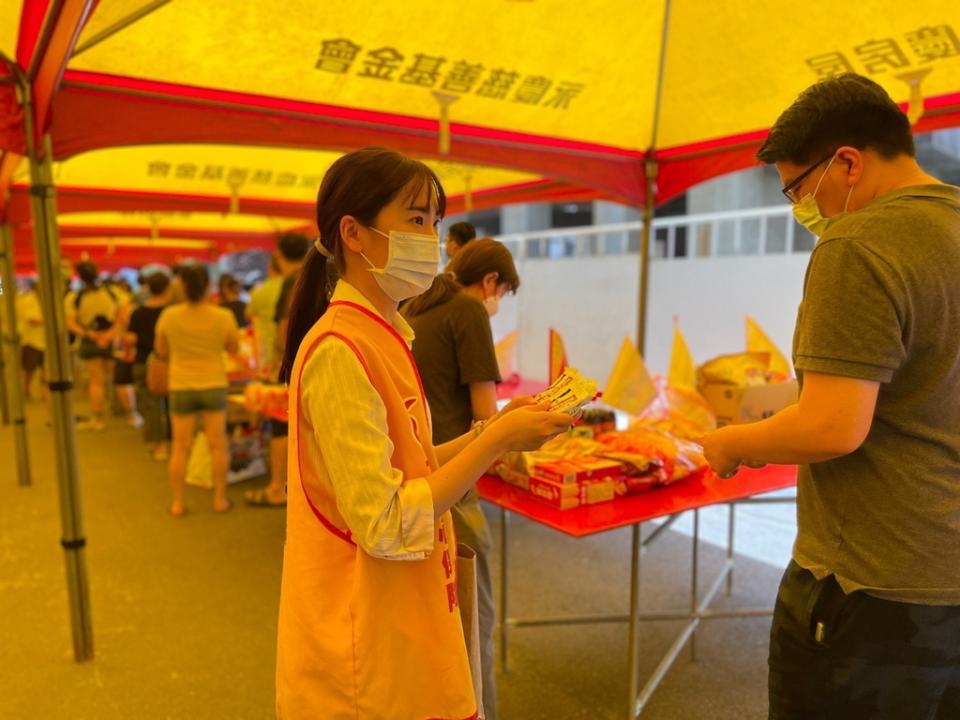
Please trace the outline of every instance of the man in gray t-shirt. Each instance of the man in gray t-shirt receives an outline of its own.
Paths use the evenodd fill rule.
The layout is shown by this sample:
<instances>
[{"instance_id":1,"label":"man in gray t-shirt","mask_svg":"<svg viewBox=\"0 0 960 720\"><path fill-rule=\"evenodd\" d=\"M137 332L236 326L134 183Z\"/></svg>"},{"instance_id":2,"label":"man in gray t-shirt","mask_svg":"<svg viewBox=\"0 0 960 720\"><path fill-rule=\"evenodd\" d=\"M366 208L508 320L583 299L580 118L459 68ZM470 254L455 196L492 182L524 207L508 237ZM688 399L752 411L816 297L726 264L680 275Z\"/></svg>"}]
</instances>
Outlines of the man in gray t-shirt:
<instances>
[{"instance_id":1,"label":"man in gray t-shirt","mask_svg":"<svg viewBox=\"0 0 960 720\"><path fill-rule=\"evenodd\" d=\"M794 338L794 360L802 387L799 403L762 422L724 428L704 438L705 455L719 475L731 476L741 464L798 463L798 537L778 594L770 644L770 718L960 717L960 190L926 174L916 162L909 121L877 83L848 73L811 86L781 115L758 154L760 161L775 164L797 219L820 237L809 262Z\"/></svg>"}]
</instances>

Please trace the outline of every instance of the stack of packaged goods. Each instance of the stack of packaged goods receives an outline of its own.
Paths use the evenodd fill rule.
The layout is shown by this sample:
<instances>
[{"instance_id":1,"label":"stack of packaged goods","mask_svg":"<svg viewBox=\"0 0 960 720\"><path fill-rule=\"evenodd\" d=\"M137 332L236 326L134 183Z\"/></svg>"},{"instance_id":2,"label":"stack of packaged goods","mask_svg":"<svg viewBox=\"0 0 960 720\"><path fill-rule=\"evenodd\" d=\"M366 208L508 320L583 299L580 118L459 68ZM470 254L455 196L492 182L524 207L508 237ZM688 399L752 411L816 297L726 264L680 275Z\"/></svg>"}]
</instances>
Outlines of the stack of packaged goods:
<instances>
[{"instance_id":1,"label":"stack of packaged goods","mask_svg":"<svg viewBox=\"0 0 960 720\"><path fill-rule=\"evenodd\" d=\"M716 426L715 418L707 402L694 390L670 386L661 378L657 378L657 396L625 432L613 430L612 412L600 409L582 410L583 416L593 421L590 426L576 428L544 445L539 451L506 455L495 468L495 472L507 482L527 490L536 499L562 510L606 501L684 479L707 466L697 440Z\"/></svg>"},{"instance_id":2,"label":"stack of packaged goods","mask_svg":"<svg viewBox=\"0 0 960 720\"><path fill-rule=\"evenodd\" d=\"M244 389L244 404L249 411L269 416L277 416L286 413L288 405L288 388L284 385L268 385L258 381L254 381L246 385Z\"/></svg>"}]
</instances>

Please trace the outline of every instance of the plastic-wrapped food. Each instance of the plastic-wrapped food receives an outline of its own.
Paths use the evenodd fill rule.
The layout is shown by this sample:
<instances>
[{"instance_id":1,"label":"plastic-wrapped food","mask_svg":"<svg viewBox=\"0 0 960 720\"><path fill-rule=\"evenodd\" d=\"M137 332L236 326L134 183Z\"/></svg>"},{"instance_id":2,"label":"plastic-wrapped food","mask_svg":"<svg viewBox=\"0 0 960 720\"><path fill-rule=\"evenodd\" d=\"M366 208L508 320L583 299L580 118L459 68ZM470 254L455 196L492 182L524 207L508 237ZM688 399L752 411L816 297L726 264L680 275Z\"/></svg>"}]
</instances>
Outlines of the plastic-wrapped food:
<instances>
[{"instance_id":1,"label":"plastic-wrapped food","mask_svg":"<svg viewBox=\"0 0 960 720\"><path fill-rule=\"evenodd\" d=\"M267 385L258 381L247 383L244 389L244 403L247 409L252 412L267 413L276 413L286 411L288 402L288 390L286 386L280 385Z\"/></svg>"},{"instance_id":2,"label":"plastic-wrapped food","mask_svg":"<svg viewBox=\"0 0 960 720\"><path fill-rule=\"evenodd\" d=\"M651 428L637 428L627 432L603 434L597 438L602 447L598 455L625 463L630 469L627 473L628 478L642 477L644 481L628 483L628 491L632 485L643 490L651 484L666 485L686 477L707 465L700 445L692 441L663 433Z\"/></svg>"},{"instance_id":3,"label":"plastic-wrapped food","mask_svg":"<svg viewBox=\"0 0 960 720\"><path fill-rule=\"evenodd\" d=\"M739 387L767 384L767 374L770 364L770 354L766 352L747 352L736 354L721 355L705 363L698 368L698 385L713 382L734 384Z\"/></svg>"},{"instance_id":4,"label":"plastic-wrapped food","mask_svg":"<svg viewBox=\"0 0 960 720\"><path fill-rule=\"evenodd\" d=\"M654 380L657 390L657 397L631 425L630 430L652 429L670 435L692 440L697 440L716 428L716 417L709 403L694 389L669 385L664 377L658 375Z\"/></svg>"}]
</instances>

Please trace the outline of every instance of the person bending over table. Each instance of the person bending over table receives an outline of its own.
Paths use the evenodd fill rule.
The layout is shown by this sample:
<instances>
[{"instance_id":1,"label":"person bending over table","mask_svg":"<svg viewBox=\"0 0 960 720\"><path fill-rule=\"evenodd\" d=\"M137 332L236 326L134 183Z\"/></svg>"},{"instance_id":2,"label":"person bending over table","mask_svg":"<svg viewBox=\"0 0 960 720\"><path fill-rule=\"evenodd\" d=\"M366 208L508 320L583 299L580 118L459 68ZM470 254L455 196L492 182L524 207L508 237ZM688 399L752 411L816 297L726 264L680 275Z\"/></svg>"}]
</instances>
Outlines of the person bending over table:
<instances>
[{"instance_id":1,"label":"person bending over table","mask_svg":"<svg viewBox=\"0 0 960 720\"><path fill-rule=\"evenodd\" d=\"M757 155L761 161L775 164L797 219L819 237L809 262L794 338L794 361L802 387L798 403L759 423L723 427L704 438L705 456L718 473L727 477L741 464L798 464L798 538L779 590L772 627L769 662L770 718L960 718L960 301L960 188L942 184L918 166L909 120L878 84L861 76L845 74L813 84L780 116Z\"/></svg>"}]
</instances>

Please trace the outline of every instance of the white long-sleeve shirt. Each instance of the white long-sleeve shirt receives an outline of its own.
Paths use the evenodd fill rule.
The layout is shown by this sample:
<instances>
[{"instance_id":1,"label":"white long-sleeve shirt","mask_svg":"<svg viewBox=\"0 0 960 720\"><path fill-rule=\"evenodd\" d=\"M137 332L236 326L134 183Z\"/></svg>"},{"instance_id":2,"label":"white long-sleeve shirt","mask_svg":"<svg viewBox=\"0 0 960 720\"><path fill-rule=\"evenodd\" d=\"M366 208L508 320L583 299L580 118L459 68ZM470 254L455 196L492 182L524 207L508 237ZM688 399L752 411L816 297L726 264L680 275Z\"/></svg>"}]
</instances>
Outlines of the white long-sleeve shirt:
<instances>
[{"instance_id":1,"label":"white long-sleeve shirt","mask_svg":"<svg viewBox=\"0 0 960 720\"><path fill-rule=\"evenodd\" d=\"M372 556L400 560L421 560L432 550L434 541L434 510L431 488L424 478L407 478L390 463L394 446L388 435L386 407L369 380L358 358L344 342L333 336L321 341L305 364L300 385L302 408L314 432L301 435L301 451L309 455L311 463L333 488L338 508L359 547ZM374 306L354 287L340 279L331 300L353 302L379 315ZM409 324L398 314L392 326L409 346L414 336Z\"/></svg>"}]
</instances>

